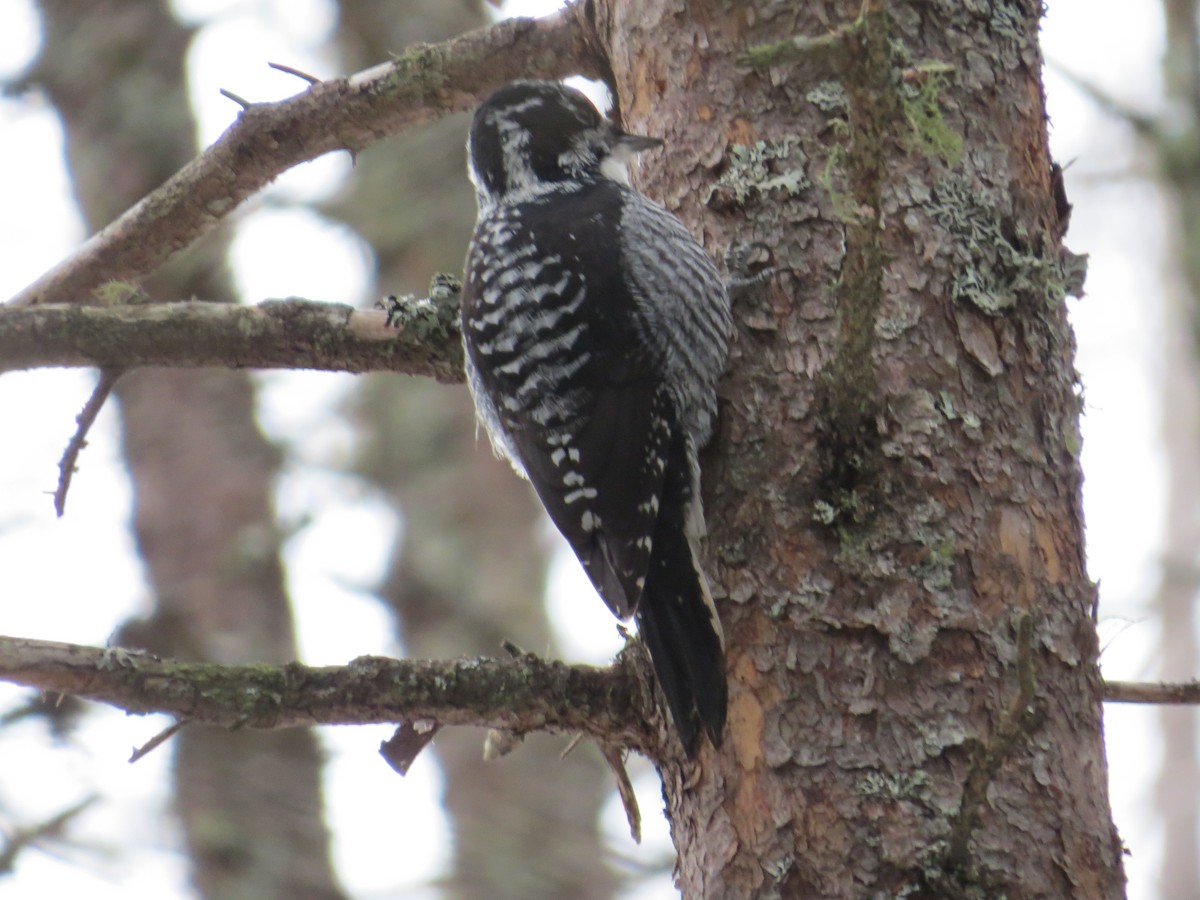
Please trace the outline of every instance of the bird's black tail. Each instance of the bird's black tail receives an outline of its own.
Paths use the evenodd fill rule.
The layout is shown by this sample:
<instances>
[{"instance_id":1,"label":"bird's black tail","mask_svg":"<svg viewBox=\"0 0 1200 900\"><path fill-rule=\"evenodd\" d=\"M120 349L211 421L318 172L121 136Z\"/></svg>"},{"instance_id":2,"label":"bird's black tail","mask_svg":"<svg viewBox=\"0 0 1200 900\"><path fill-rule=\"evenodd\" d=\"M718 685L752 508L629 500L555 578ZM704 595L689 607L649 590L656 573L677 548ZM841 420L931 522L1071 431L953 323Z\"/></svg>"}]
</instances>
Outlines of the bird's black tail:
<instances>
[{"instance_id":1,"label":"bird's black tail","mask_svg":"<svg viewBox=\"0 0 1200 900\"><path fill-rule=\"evenodd\" d=\"M726 719L727 691L721 628L707 585L681 521L671 516L662 516L655 529L652 554L636 618L686 753L693 757L701 728L707 733L715 747L720 745Z\"/></svg>"}]
</instances>

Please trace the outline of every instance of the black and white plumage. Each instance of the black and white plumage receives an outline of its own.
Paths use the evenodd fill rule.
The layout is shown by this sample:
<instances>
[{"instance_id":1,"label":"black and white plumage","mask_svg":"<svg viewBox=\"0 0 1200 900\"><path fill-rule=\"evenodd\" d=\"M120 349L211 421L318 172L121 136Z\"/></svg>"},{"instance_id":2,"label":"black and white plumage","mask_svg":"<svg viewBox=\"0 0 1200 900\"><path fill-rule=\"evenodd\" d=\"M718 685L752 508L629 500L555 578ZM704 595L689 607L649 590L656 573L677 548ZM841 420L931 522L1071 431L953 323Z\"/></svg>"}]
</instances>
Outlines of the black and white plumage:
<instances>
[{"instance_id":1,"label":"black and white plumage","mask_svg":"<svg viewBox=\"0 0 1200 900\"><path fill-rule=\"evenodd\" d=\"M717 410L715 386L725 364L731 328L728 296L715 265L677 219L629 186L626 164L632 155L662 142L627 134L607 122L581 92L554 82L514 82L494 93L476 112L468 141L469 174L477 192L478 218L468 255L462 309L467 376L478 414L496 451L529 479L551 518L570 544L605 603L620 618L636 617L686 752L693 753L701 730L719 745L727 714L722 630L696 552L703 530L697 450L712 436Z\"/></svg>"}]
</instances>

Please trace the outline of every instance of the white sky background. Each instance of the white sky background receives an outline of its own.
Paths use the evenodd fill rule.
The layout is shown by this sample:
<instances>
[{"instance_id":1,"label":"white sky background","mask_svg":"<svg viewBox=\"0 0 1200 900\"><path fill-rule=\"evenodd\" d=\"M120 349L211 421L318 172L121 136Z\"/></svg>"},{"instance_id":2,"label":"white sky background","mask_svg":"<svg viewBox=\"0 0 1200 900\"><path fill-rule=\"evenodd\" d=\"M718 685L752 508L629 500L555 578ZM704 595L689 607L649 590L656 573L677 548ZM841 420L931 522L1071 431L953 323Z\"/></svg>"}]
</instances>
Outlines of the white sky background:
<instances>
[{"instance_id":1,"label":"white sky background","mask_svg":"<svg viewBox=\"0 0 1200 900\"><path fill-rule=\"evenodd\" d=\"M1050 71L1045 74L1055 158L1067 168L1068 195L1075 207L1068 245L1091 256L1086 299L1072 305L1087 404L1083 450L1090 572L1101 584L1105 675L1115 679L1151 678L1158 619L1150 606L1164 503L1157 389L1165 209L1153 183L1135 176L1148 168L1131 138ZM112 408L100 415L70 492L66 518L56 521L50 500L60 456L95 379L91 372L45 371L0 376L0 633L99 645L122 619L148 608L147 593L128 531L130 496ZM188 896L173 827L165 811L169 749L158 750L132 767L124 760L165 723L106 711L93 714L69 746L50 746L38 722L0 730L0 830L41 820L97 790L104 800L78 820L79 849L58 858L33 849L22 854L16 875L0 880L0 899L32 896L163 897ZM275 373L261 376L262 427L291 448L277 503L284 518L315 517L287 546L287 564L303 659L313 664L337 664L364 653L392 653L390 620L368 592L380 575L396 521L357 484L335 472L353 437L329 410L352 385L351 376ZM437 896L419 886L437 876L447 857L448 835L438 805L439 773L428 756L404 780L393 775L375 752L390 727L321 729L331 761L325 787L339 877L356 897ZM294 79L266 68L268 59L326 76L339 74L321 51L334 13L324 0L180 0L181 14L204 27L191 52L191 78L204 144L213 141L236 116L237 107L217 94L222 86L254 100L276 99L297 91ZM11 296L77 245L84 237L62 165L61 131L44 101L0 98L0 298ZM255 198L242 210L234 260L238 284L249 301L293 294L366 306L364 252L352 236L308 214L267 209ZM1142 109L1157 110L1162 102L1158 70L1163 41L1159 4L1093 0L1052 0L1042 36L1046 56ZM1154 899L1161 833L1148 797L1159 753L1153 710L1109 705L1106 711L1112 796L1118 825L1132 855L1126 859L1130 900ZM604 661L616 647L615 631L602 604L570 603L582 578L573 560L556 563L550 592L570 659ZM0 2L0 79L20 71L36 50L39 34L31 0ZM661 802L653 777L644 777L641 808L648 819L643 851L631 845L615 803L605 814L614 853L647 861L664 853L665 825L652 819ZM269 191L276 196L307 201L325 194L349 166L343 153L292 170ZM639 898L674 896L665 878L637 892ZM16 703L23 692L0 685L0 711ZM417 825L402 836L378 827L380 821Z\"/></svg>"}]
</instances>

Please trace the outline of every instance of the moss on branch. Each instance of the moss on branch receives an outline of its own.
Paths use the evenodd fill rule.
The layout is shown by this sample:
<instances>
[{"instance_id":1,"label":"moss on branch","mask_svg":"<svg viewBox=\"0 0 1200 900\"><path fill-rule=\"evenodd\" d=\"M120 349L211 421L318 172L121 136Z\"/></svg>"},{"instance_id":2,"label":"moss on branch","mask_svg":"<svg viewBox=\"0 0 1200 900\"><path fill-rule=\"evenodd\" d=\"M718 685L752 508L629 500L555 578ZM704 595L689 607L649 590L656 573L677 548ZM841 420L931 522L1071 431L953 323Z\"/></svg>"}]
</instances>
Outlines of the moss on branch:
<instances>
[{"instance_id":1,"label":"moss on branch","mask_svg":"<svg viewBox=\"0 0 1200 900\"><path fill-rule=\"evenodd\" d=\"M461 345L456 328L388 328L384 312L359 310L343 305L292 298L248 306L208 302L147 303L95 306L56 304L22 307L0 306L0 372L45 367L133 367L145 366L315 369L344 372L388 371L432 377L445 383L462 381Z\"/></svg>"},{"instance_id":2,"label":"moss on branch","mask_svg":"<svg viewBox=\"0 0 1200 900\"><path fill-rule=\"evenodd\" d=\"M344 666L310 667L299 663L240 665L183 662L118 648L102 648L0 636L0 680L106 703L136 714L163 713L193 722L232 728L274 729L325 724L363 724L426 720L445 725L467 725L499 728L521 733L536 730L582 734L645 752L653 747L651 733L645 725L645 692L622 655L610 669L548 661L526 654L517 659L399 660L364 656Z\"/></svg>"}]
</instances>

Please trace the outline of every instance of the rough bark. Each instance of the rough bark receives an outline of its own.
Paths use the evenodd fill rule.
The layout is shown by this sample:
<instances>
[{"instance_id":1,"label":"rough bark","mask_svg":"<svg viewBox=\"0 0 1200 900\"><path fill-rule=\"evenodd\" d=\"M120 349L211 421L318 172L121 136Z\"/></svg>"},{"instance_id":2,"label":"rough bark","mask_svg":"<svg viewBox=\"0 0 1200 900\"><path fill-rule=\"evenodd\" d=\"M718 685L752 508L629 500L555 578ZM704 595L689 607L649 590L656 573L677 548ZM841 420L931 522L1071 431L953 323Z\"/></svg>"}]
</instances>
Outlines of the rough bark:
<instances>
[{"instance_id":1,"label":"rough bark","mask_svg":"<svg viewBox=\"0 0 1200 900\"><path fill-rule=\"evenodd\" d=\"M681 759L660 764L685 897L815 896L1116 897L1122 894L1120 849L1107 804L1092 586L1084 572L1075 376L1063 294L1078 278L1077 262L1064 251L1047 147L1035 3L906 3L864 4L696 4L662 0L643 4L602 3L599 10L628 127L668 138L666 158L643 169L643 185L680 213L717 256L733 245L762 241L782 271L734 303L739 336L723 392L721 431L708 465L709 566L719 587L727 636L731 726L721 753L703 755L696 773ZM764 43L754 68L737 66L739 52Z\"/></svg>"},{"instance_id":2,"label":"rough bark","mask_svg":"<svg viewBox=\"0 0 1200 900\"><path fill-rule=\"evenodd\" d=\"M117 385L125 451L135 489L134 530L156 602L153 619L125 628L126 642L195 659L229 662L293 659L292 627L270 494L280 458L256 428L252 384L244 373L222 370L133 372ZM97 230L161 183L194 155L194 130L186 97L183 68L190 33L173 20L166 4L43 0L46 43L33 75L62 115L77 199L90 229ZM341 897L329 861L319 793L320 758L313 733L303 730L247 736L208 728L183 732L174 746L174 796L191 860L193 882L203 897ZM183 264L160 273L147 285L173 296L231 296L222 271L223 241L213 240Z\"/></svg>"},{"instance_id":3,"label":"rough bark","mask_svg":"<svg viewBox=\"0 0 1200 900\"><path fill-rule=\"evenodd\" d=\"M466 391L414 380L379 377L364 380L352 403L362 445L355 467L397 505L408 526L399 537L380 594L395 613L407 654L440 659L464 654L495 654L505 638L533 651L557 656L543 601L549 546L542 536L543 521L529 487L474 440L474 414ZM444 805L454 836L451 868L443 882L449 896L492 900L572 897L601 899L612 895L618 882L601 849L598 813L613 780L590 743L562 760L563 739L534 734L505 759L482 762L483 733L472 728L440 731L432 747L445 773ZM376 257L376 293L424 292L431 271L460 272L473 219L474 196L465 174L463 147L467 122L461 115L365 150L345 190L323 210L352 227L370 243ZM346 70L360 69L384 59L393 48L446 38L483 22L480 6L432 0L399 8L387 0L341 3L337 38Z\"/></svg>"}]
</instances>

